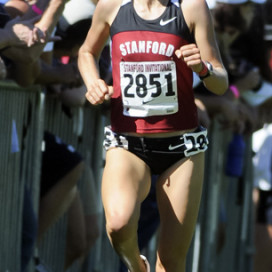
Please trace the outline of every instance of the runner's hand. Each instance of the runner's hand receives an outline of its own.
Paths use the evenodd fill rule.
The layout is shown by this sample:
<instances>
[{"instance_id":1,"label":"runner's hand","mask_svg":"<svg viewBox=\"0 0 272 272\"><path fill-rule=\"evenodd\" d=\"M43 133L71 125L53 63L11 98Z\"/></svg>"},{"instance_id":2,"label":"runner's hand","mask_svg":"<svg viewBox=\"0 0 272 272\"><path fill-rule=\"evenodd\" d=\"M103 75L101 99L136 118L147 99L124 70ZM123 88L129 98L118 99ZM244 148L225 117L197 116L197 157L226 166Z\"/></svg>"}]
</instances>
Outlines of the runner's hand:
<instances>
[{"instance_id":1,"label":"runner's hand","mask_svg":"<svg viewBox=\"0 0 272 272\"><path fill-rule=\"evenodd\" d=\"M96 105L102 104L105 100L109 100L111 97L113 93L113 87L106 84L104 80L100 79L98 79L98 80L94 82L92 86L90 87L89 88L86 93L86 98L91 104Z\"/></svg>"},{"instance_id":2,"label":"runner's hand","mask_svg":"<svg viewBox=\"0 0 272 272\"><path fill-rule=\"evenodd\" d=\"M199 48L198 48L196 44L189 44L181 47L179 49L175 51L175 53L178 58L183 60L187 65L189 67L195 72L198 73L202 70L203 66Z\"/></svg>"}]
</instances>

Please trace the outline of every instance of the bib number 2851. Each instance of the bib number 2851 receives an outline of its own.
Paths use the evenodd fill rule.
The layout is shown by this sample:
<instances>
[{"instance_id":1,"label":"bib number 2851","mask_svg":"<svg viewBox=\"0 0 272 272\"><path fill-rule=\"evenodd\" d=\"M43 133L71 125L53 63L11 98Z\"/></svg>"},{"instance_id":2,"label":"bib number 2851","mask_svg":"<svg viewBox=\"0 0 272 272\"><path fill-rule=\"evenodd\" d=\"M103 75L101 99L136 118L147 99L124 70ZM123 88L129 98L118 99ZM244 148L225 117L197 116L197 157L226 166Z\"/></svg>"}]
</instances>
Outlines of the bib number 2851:
<instances>
[{"instance_id":1,"label":"bib number 2851","mask_svg":"<svg viewBox=\"0 0 272 272\"><path fill-rule=\"evenodd\" d=\"M170 73L162 75L162 74L157 73L148 75L140 73L135 76L135 79L132 74L124 74L124 79L128 78L128 83L126 87L125 85L124 92L124 97L129 98L135 98L133 97L137 96L140 98L145 98L148 94L148 89L152 89L151 96L154 98L160 96L162 92L162 84L161 82L166 80L167 84L166 85L166 89L165 96L174 96L175 92L173 91L172 80L172 74ZM132 86L135 86L135 89L132 88ZM160 78L164 76L163 80Z\"/></svg>"},{"instance_id":2,"label":"bib number 2851","mask_svg":"<svg viewBox=\"0 0 272 272\"><path fill-rule=\"evenodd\" d=\"M177 111L178 108L177 103L177 91L176 72L175 61L159 61L154 62L150 61L151 62L120 62L120 80L121 84L122 100L125 111L124 112L125 115L134 116L147 116L171 114Z\"/></svg>"}]
</instances>

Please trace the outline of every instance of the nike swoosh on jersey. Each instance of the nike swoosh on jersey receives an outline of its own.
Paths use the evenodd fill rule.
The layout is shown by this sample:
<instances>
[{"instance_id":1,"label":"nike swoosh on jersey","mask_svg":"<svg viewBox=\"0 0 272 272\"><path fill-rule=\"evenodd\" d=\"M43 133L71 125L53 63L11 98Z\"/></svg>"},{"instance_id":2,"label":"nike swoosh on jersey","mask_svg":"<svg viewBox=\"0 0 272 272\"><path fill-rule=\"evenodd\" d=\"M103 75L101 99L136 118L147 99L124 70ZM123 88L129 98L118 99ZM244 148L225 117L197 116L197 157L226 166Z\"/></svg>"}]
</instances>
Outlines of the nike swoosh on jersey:
<instances>
[{"instance_id":1,"label":"nike swoosh on jersey","mask_svg":"<svg viewBox=\"0 0 272 272\"><path fill-rule=\"evenodd\" d=\"M165 21L162 19L160 21L160 25L163 26L164 26L173 21L177 18L176 16L172 18Z\"/></svg>"}]
</instances>

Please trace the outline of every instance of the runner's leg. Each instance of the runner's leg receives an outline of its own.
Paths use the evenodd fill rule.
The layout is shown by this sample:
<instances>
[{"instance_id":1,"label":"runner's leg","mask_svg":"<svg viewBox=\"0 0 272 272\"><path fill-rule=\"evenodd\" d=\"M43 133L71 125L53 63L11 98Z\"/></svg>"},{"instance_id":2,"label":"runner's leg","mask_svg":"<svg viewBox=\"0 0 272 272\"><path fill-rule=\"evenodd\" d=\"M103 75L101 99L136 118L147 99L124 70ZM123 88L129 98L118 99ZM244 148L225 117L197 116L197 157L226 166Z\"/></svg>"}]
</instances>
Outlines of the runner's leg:
<instances>
[{"instance_id":1,"label":"runner's leg","mask_svg":"<svg viewBox=\"0 0 272 272\"><path fill-rule=\"evenodd\" d=\"M185 272L186 262L186 257L194 231L195 225L197 218L201 196L204 167L204 153L200 153L189 158L186 158L177 163L164 173L160 177L157 184L157 198L161 221L158 249L158 255L156 267L156 272L162 272L166 271L177 272Z\"/></svg>"},{"instance_id":2,"label":"runner's leg","mask_svg":"<svg viewBox=\"0 0 272 272\"><path fill-rule=\"evenodd\" d=\"M140 212L140 207L142 202L146 197L149 191L151 182L149 167L140 159L130 152L121 148L111 148L106 155L106 163L103 176L102 187L102 199L105 211L107 233L112 245L123 261L126 265L130 272L146 271L144 263L140 257L137 238L137 231Z\"/></svg>"}]
</instances>

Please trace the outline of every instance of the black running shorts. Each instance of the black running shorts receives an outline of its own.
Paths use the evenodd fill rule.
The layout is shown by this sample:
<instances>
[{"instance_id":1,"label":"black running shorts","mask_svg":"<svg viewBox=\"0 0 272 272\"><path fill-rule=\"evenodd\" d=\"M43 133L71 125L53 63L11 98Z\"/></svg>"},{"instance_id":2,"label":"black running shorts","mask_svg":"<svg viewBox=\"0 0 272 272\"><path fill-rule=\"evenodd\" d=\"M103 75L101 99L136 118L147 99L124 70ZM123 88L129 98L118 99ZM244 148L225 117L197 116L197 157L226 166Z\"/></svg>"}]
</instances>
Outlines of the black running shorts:
<instances>
[{"instance_id":1,"label":"black running shorts","mask_svg":"<svg viewBox=\"0 0 272 272\"><path fill-rule=\"evenodd\" d=\"M194 132L186 133L182 135L160 138L129 136L113 132L109 127L105 127L105 131L104 148L107 150L114 147L118 147L123 148L131 152L143 160L150 168L153 174L161 174L172 165L183 158L191 156L207 150L208 146L207 129L200 126Z\"/></svg>"}]
</instances>

